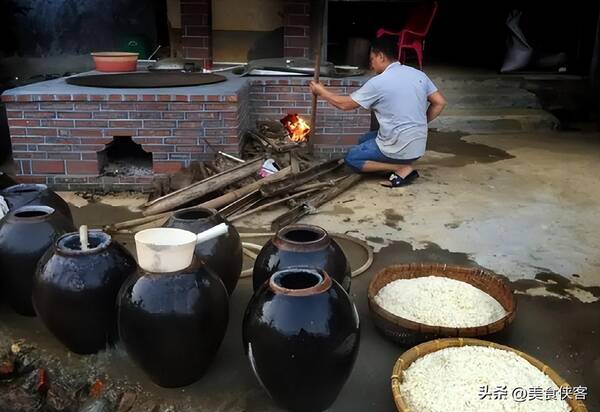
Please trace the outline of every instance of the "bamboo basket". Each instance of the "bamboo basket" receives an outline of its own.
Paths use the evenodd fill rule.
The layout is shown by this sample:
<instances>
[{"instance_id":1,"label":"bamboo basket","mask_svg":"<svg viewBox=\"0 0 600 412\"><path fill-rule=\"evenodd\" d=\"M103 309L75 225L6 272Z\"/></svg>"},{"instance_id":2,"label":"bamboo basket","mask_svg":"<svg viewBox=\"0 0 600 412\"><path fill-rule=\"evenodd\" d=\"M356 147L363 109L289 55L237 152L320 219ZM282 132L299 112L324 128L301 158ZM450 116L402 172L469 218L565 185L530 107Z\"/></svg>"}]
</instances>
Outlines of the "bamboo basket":
<instances>
[{"instance_id":1,"label":"bamboo basket","mask_svg":"<svg viewBox=\"0 0 600 412\"><path fill-rule=\"evenodd\" d=\"M462 338L445 338L426 342L416 346L405 352L396 362L393 369L391 379L391 387L396 407L399 412L415 412L414 410L410 410L400 391L400 385L403 380L403 374L410 366L416 360L430 353L443 349L451 347L474 346L481 346L505 350L515 353L526 360L535 367L544 373L559 387L572 387L552 369L541 361L523 352L517 350L510 347L478 339ZM582 401L569 397L567 401L573 412L587 412L587 408Z\"/></svg>"},{"instance_id":2,"label":"bamboo basket","mask_svg":"<svg viewBox=\"0 0 600 412\"><path fill-rule=\"evenodd\" d=\"M369 308L376 327L387 337L405 346L411 346L429 340L446 337L480 337L498 333L505 329L512 322L516 315L516 301L508 283L498 276L481 269L441 264L408 264L387 267L379 272L372 278L368 290L368 298ZM484 326L462 328L435 326L428 325L406 319L395 315L384 309L375 302L374 298L382 287L393 281L400 279L409 279L434 275L449 278L468 283L495 298L503 307L507 313L502 319Z\"/></svg>"}]
</instances>

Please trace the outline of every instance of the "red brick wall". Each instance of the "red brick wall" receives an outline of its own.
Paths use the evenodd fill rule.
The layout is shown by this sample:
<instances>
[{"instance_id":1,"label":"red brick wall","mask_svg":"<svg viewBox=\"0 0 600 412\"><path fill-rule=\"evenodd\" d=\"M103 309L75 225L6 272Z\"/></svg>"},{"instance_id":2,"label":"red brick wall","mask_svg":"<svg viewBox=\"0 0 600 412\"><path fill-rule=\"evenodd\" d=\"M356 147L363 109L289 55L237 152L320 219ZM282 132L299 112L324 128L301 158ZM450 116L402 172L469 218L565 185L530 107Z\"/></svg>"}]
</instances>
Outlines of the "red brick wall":
<instances>
[{"instance_id":1,"label":"red brick wall","mask_svg":"<svg viewBox=\"0 0 600 412\"><path fill-rule=\"evenodd\" d=\"M285 0L284 9L284 57L303 57L307 58L311 57L309 53L310 45L310 0Z\"/></svg>"},{"instance_id":2,"label":"red brick wall","mask_svg":"<svg viewBox=\"0 0 600 412\"><path fill-rule=\"evenodd\" d=\"M114 190L137 190L151 186L152 176L99 176L98 155L114 137L129 136L145 150L152 153L154 172L158 174L173 172L195 160L213 159L215 150L238 154L241 135L259 119L278 120L290 113L297 113L310 120L311 95L305 78L251 78L233 94L215 95L115 94L111 95L59 94L3 95L12 142L13 156L17 164L19 179L24 182L46 183L59 189L80 190L98 187ZM342 112L319 100L316 132L312 137L316 153L328 156L348 150L370 128L370 113L364 109ZM337 93L348 94L360 87L365 80L339 79L324 79L324 83Z\"/></svg>"},{"instance_id":3,"label":"red brick wall","mask_svg":"<svg viewBox=\"0 0 600 412\"><path fill-rule=\"evenodd\" d=\"M212 27L211 18L212 14L211 7L211 0L181 0L182 39L183 45L184 57L190 59L196 60L202 67L210 67L212 64Z\"/></svg>"},{"instance_id":4,"label":"red brick wall","mask_svg":"<svg viewBox=\"0 0 600 412\"><path fill-rule=\"evenodd\" d=\"M6 108L14 158L21 181L50 184L75 190L88 184L118 186L122 188L139 188L139 184L150 184L153 176L131 177L98 177L99 167L97 156L114 137L129 136L146 151L152 153L154 173L173 172L195 160L213 159L213 149L239 154L239 135L248 122L248 103L244 102L238 106L238 99L247 97L247 89L246 94L197 96L173 95L50 95L2 96ZM243 107L245 111L240 112L237 107Z\"/></svg>"},{"instance_id":5,"label":"red brick wall","mask_svg":"<svg viewBox=\"0 0 600 412\"><path fill-rule=\"evenodd\" d=\"M272 120L278 120L290 113L296 113L310 121L310 112L312 96L307 85L308 80L301 79L262 80L256 79L251 81L250 99L251 117L253 122L259 119ZM323 100L319 100L318 105L316 132L312 136L315 152L326 154L346 152L365 133L370 129L371 116L369 110L359 109L345 112L332 107ZM362 82L354 80L346 80L324 79L323 83L331 90L340 94L349 94L361 86Z\"/></svg>"}]
</instances>

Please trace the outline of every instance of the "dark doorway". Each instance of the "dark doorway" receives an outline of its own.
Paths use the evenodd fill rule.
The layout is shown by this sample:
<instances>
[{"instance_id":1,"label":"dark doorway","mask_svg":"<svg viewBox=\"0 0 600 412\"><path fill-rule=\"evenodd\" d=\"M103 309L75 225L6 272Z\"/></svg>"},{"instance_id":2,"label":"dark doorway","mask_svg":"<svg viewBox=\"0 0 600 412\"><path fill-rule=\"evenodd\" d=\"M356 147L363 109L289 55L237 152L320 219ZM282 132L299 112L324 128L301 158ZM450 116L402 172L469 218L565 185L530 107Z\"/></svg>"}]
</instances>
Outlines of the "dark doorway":
<instances>
[{"instance_id":1,"label":"dark doorway","mask_svg":"<svg viewBox=\"0 0 600 412\"><path fill-rule=\"evenodd\" d=\"M137 176L152 175L152 154L144 151L141 145L135 143L131 137L115 137L111 143L109 143L103 151L98 152L98 161L100 170L102 175L113 176L119 175L130 176Z\"/></svg>"},{"instance_id":2,"label":"dark doorway","mask_svg":"<svg viewBox=\"0 0 600 412\"><path fill-rule=\"evenodd\" d=\"M379 28L385 28L399 30L403 27L406 17L411 8L414 4L401 2L379 1L340 1L330 0L328 4L327 40L327 56L329 61L341 65L349 64L364 67L368 64L368 53L369 43Z\"/></svg>"}]
</instances>

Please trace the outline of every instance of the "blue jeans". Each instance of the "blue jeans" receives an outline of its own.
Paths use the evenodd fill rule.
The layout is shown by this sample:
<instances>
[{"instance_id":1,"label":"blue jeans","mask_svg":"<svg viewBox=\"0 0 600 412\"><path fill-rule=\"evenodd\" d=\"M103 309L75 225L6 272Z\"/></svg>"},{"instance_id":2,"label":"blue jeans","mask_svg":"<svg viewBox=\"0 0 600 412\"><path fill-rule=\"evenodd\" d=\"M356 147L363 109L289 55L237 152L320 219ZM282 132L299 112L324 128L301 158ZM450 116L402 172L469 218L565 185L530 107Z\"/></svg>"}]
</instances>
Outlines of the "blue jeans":
<instances>
[{"instance_id":1,"label":"blue jeans","mask_svg":"<svg viewBox=\"0 0 600 412\"><path fill-rule=\"evenodd\" d=\"M347 154L345 158L345 162L349 167L358 172L362 171L365 161L372 161L384 163L399 164L410 164L418 159L395 159L385 156L381 151L376 143L377 131L371 131L362 136L359 140L358 144L351 149Z\"/></svg>"}]
</instances>

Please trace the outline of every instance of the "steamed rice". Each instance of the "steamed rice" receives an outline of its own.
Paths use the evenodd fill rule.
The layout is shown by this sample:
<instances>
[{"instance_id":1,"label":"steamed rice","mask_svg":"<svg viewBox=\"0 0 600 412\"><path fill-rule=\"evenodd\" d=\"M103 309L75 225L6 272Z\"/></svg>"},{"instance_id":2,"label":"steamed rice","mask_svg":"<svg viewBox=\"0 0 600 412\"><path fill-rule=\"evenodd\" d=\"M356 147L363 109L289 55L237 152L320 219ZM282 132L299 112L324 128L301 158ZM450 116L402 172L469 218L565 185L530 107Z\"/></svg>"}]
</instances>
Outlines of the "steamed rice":
<instances>
[{"instance_id":1,"label":"steamed rice","mask_svg":"<svg viewBox=\"0 0 600 412\"><path fill-rule=\"evenodd\" d=\"M523 388L527 390L534 388L540 388L545 392L559 389L557 385L544 373L515 353L506 350L477 346L464 346L447 348L430 353L416 360L403 374L400 392L412 412L526 412L567 412L572 410L566 401L558 399L534 399L517 402L512 396L514 388ZM489 386L489 392L493 392L494 388L506 385L506 399L481 398L481 386Z\"/></svg>"},{"instance_id":2,"label":"steamed rice","mask_svg":"<svg viewBox=\"0 0 600 412\"><path fill-rule=\"evenodd\" d=\"M428 276L410 279L399 279L391 282L378 291L374 299L377 304L394 315L413 321L433 326L456 327L474 327L487 325L503 318L507 313L500 303L491 296L479 289L465 282L437 276Z\"/></svg>"}]
</instances>

